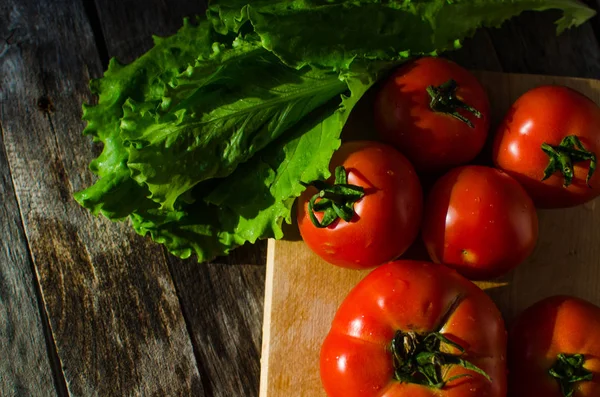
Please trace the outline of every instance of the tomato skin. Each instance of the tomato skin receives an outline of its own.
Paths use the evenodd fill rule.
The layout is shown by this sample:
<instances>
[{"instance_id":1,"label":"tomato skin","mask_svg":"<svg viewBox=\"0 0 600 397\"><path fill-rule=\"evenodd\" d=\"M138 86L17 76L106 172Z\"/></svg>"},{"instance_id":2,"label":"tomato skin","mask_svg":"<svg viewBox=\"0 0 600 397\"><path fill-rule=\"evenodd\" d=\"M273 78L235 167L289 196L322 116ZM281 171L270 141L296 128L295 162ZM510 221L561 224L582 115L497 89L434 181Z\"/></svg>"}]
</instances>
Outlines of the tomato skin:
<instances>
[{"instance_id":1,"label":"tomato skin","mask_svg":"<svg viewBox=\"0 0 600 397\"><path fill-rule=\"evenodd\" d=\"M450 171L435 183L426 202L422 234L431 259L437 263L443 263L453 268L470 279L489 279L503 275L525 260L532 252L535 247L538 236L538 219L533 203L525 191L513 178L499 170L482 166L463 166Z\"/></svg>"},{"instance_id":2,"label":"tomato skin","mask_svg":"<svg viewBox=\"0 0 600 397\"><path fill-rule=\"evenodd\" d=\"M573 135L578 136L586 149L600 156L600 108L591 100L578 92L566 87L558 86L542 86L527 92L514 103L499 128L494 139L493 158L495 165L508 173L520 182L528 192L538 208L563 208L576 206L587 202L600 195L600 173L596 172L590 181L591 188L586 185L589 161L575 163L573 183L567 188L563 187L565 177L557 171L549 179L542 181L545 169L549 163L549 157L540 149L543 142L557 147L566 136Z\"/></svg>"},{"instance_id":3,"label":"tomato skin","mask_svg":"<svg viewBox=\"0 0 600 397\"><path fill-rule=\"evenodd\" d=\"M528 397L536 395L547 397L563 397L558 382L548 374L548 370L552 367L559 353L570 354L581 354L585 355L584 367L593 373L593 379L589 381L581 381L576 384L574 397L591 397L600 395L600 341L597 336L600 331L600 308L582 299L566 296L553 296L538 302L527 309L519 316L511 328L509 343L510 379L510 396L519 397Z\"/></svg>"},{"instance_id":4,"label":"tomato skin","mask_svg":"<svg viewBox=\"0 0 600 397\"><path fill-rule=\"evenodd\" d=\"M386 82L376 98L374 109L376 127L382 140L392 145L406 155L418 171L423 172L444 171L454 166L470 162L482 149L486 140L490 124L490 103L486 92L477 79L468 71L457 64L443 58L425 57L412 62L398 69ZM474 128L470 127L465 123L447 114L435 112L430 108L431 97L427 92L427 86L439 86L454 78L458 85L457 97L467 104L481 112L483 117L479 119L463 109L458 112L473 122Z\"/></svg>"},{"instance_id":5,"label":"tomato skin","mask_svg":"<svg viewBox=\"0 0 600 397\"><path fill-rule=\"evenodd\" d=\"M348 173L348 183L363 187L366 195L354 204L355 216L350 222L339 219L329 226L321 229L313 226L308 213L308 201L318 191L314 188L308 188L300 198L297 207L298 226L303 239L310 249L329 263L346 268L363 269L377 266L394 259L403 254L417 237L422 216L423 196L419 180L413 167L403 155L393 148L382 143L367 141L347 142L335 153L331 161L331 170L340 165L344 166Z\"/></svg>"},{"instance_id":6,"label":"tomato skin","mask_svg":"<svg viewBox=\"0 0 600 397\"><path fill-rule=\"evenodd\" d=\"M506 332L501 315L491 299L479 288L454 271L444 266L421 261L395 261L377 268L362 280L349 294L338 309L330 330L323 343L320 354L320 371L322 383L329 397L467 397L502 397L506 396ZM392 378L394 370L389 346L396 330L411 330L422 334L436 330L462 345L466 351L463 357L482 369L492 378L491 382L480 375L456 366L450 367L445 379L458 374L469 373L472 377L466 377L450 382L441 390L415 384L398 382Z\"/></svg>"}]
</instances>

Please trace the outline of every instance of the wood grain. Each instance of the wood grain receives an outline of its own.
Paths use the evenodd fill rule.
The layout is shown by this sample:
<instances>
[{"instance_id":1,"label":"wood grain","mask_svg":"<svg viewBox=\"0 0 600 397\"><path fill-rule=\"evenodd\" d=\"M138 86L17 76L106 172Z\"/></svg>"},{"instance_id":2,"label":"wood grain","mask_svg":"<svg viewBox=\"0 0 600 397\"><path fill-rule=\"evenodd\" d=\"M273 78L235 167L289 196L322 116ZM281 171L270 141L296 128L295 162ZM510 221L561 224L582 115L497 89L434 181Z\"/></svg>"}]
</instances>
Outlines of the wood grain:
<instances>
[{"instance_id":1,"label":"wood grain","mask_svg":"<svg viewBox=\"0 0 600 397\"><path fill-rule=\"evenodd\" d=\"M244 396L249 397L258 395L260 365L259 360L264 289L265 241L254 246L247 246L237 250L230 256L217 259L209 264L199 264L192 260L182 261L166 253L179 298L194 345L198 366L204 380L204 388L207 394L216 397ZM145 2L96 0L97 9L109 57L114 56L124 62L130 62L152 46L151 35L165 36L175 33L181 25L184 16L201 15L205 9L205 2L199 1L195 2L155 0Z\"/></svg>"},{"instance_id":2,"label":"wood grain","mask_svg":"<svg viewBox=\"0 0 600 397\"><path fill-rule=\"evenodd\" d=\"M600 28L600 15L596 15L591 21L580 27L570 29L557 37L555 21L561 17L559 12L527 12L506 22L500 28L488 28L478 30L473 38L466 39L462 48L457 51L446 54L447 57L472 70L501 71L513 73L522 73L600 78L600 47L598 43ZM598 11L600 1L596 0L592 5Z\"/></svg>"},{"instance_id":3,"label":"wood grain","mask_svg":"<svg viewBox=\"0 0 600 397\"><path fill-rule=\"evenodd\" d=\"M268 253L262 358L261 397L324 396L319 377L319 349L339 305L352 287L366 275L369 271L352 271L328 265L309 250L301 240L293 241L270 241ZM597 227L600 223L600 199L580 207L566 210L539 211L540 227L540 238L534 253L528 260L507 276L491 282L479 283L498 305L509 325L514 316L536 301L555 294L569 294L581 297L600 305L600 246L597 242L599 236ZM516 98L529 89L542 84L561 84L576 88L600 104L600 81L568 78L488 73L479 73L479 77L493 99L494 119L498 120Z\"/></svg>"},{"instance_id":4,"label":"wood grain","mask_svg":"<svg viewBox=\"0 0 600 397\"><path fill-rule=\"evenodd\" d=\"M496 51L497 57L501 64L503 72L540 74L562 76L572 76L594 78L600 78L600 47L593 27L599 17L595 17L592 23L587 23L577 28L569 29L557 37L555 21L561 17L560 12L527 12L520 16L506 22L501 29L486 29Z\"/></svg>"},{"instance_id":5,"label":"wood grain","mask_svg":"<svg viewBox=\"0 0 600 397\"><path fill-rule=\"evenodd\" d=\"M163 395L203 395L202 385L193 354L193 350L166 262L160 247L134 235L129 225L112 223L94 218L73 201L72 193L92 183L91 173L84 171L95 150L89 138L82 137L81 104L90 100L87 84L91 77L99 77L101 70L98 55L85 13L80 1L40 2L33 0L9 0L8 24L16 27L12 39L15 44L5 51L0 68L0 85L5 89L1 119L7 155L24 226L69 393L88 396Z\"/></svg>"},{"instance_id":6,"label":"wood grain","mask_svg":"<svg viewBox=\"0 0 600 397\"><path fill-rule=\"evenodd\" d=\"M117 57L122 63L130 63L153 46L152 35L165 36L173 34L182 26L184 17L204 16L207 1L203 0L188 1L178 0L174 1L166 0L149 0L145 1L129 0L116 1L112 0L94 0L98 16L109 57Z\"/></svg>"},{"instance_id":7,"label":"wood grain","mask_svg":"<svg viewBox=\"0 0 600 397\"><path fill-rule=\"evenodd\" d=\"M221 397L239 396L250 397L258 395L260 368L259 362L261 343L265 265L234 265L221 263L199 264L170 257L171 268L193 340L197 349L198 361L202 367L208 383L205 388L210 396Z\"/></svg>"},{"instance_id":8,"label":"wood grain","mask_svg":"<svg viewBox=\"0 0 600 397\"><path fill-rule=\"evenodd\" d=\"M0 395L9 397L18 396L57 396L57 391L54 385L52 368L47 349L44 332L44 320L40 311L43 310L37 299L35 277L26 239L24 233L1 136L0 134L0 220L0 302L0 351L4 357L11 357L0 361ZM0 119L4 118L3 114L4 92L0 86ZM6 11L0 5L0 15ZM58 371L57 375L62 378L62 372ZM54 349L52 344L49 348Z\"/></svg>"}]
</instances>

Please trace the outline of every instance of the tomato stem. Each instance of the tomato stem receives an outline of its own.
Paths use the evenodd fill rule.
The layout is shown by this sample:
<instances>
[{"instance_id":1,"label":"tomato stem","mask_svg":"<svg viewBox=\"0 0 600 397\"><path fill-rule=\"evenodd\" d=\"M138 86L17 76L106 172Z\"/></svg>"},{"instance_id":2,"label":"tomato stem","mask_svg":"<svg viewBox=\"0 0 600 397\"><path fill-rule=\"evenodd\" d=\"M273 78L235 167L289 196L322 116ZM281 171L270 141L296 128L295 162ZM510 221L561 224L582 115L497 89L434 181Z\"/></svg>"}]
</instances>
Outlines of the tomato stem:
<instances>
[{"instance_id":1,"label":"tomato stem","mask_svg":"<svg viewBox=\"0 0 600 397\"><path fill-rule=\"evenodd\" d=\"M456 92L458 85L455 80L451 79L438 87L430 86L426 89L431 98L430 107L433 111L447 114L467 124L470 128L474 128L473 122L458 112L459 109L463 109L473 114L477 118L481 120L482 116L481 112L467 104L456 96Z\"/></svg>"},{"instance_id":2,"label":"tomato stem","mask_svg":"<svg viewBox=\"0 0 600 397\"><path fill-rule=\"evenodd\" d=\"M580 354L568 355L560 353L562 354L558 354L557 359L553 366L549 370L549 374L559 382L564 397L571 397L574 395L575 387L575 383L582 381L587 381L592 380L593 376L592 372L584 368L583 365L585 360L584 355Z\"/></svg>"},{"instance_id":3,"label":"tomato stem","mask_svg":"<svg viewBox=\"0 0 600 397\"><path fill-rule=\"evenodd\" d=\"M305 186L314 186L320 191L311 197L308 206L309 216L313 224L318 228L324 228L330 225L339 218L344 219L347 223L351 221L355 214L354 209L354 203L364 196L364 189L359 186L347 184L347 170L342 166L338 166L335 171L335 184L331 185L323 181L314 181L309 184L302 184ZM322 212L323 216L320 222L316 216L315 212Z\"/></svg>"},{"instance_id":4,"label":"tomato stem","mask_svg":"<svg viewBox=\"0 0 600 397\"><path fill-rule=\"evenodd\" d=\"M550 160L548 165L544 171L543 181L547 179L557 171L561 172L564 177L564 186L565 188L571 185L574 175L574 171L573 164L584 161L590 161L588 172L586 179L586 183L591 189L590 180L596 170L597 160L595 153L588 151L581 142L577 136L571 135L565 137L558 146L553 146L543 142L541 149L549 156Z\"/></svg>"},{"instance_id":5,"label":"tomato stem","mask_svg":"<svg viewBox=\"0 0 600 397\"><path fill-rule=\"evenodd\" d=\"M443 378L443 367L457 365L481 375L490 381L492 380L483 370L461 357L465 350L458 344L450 340L438 331L423 335L410 331L397 331L391 343L391 347L394 369L394 378L400 382L420 384L434 388L441 389L449 382L464 377L471 377L468 373L456 375L448 379ZM441 351L442 344L455 348L461 352L460 356L447 353Z\"/></svg>"}]
</instances>

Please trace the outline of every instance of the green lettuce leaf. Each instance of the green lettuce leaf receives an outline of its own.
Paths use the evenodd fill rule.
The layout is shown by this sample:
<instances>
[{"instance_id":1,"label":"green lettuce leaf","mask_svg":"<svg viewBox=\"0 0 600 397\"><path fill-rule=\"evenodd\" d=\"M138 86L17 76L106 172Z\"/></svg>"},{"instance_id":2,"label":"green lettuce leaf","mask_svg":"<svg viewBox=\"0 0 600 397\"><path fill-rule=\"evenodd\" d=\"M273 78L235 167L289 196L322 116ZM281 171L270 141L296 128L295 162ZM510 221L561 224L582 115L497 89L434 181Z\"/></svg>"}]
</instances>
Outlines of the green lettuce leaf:
<instances>
[{"instance_id":1,"label":"green lettuce leaf","mask_svg":"<svg viewBox=\"0 0 600 397\"><path fill-rule=\"evenodd\" d=\"M200 197L183 211L172 212L155 209L132 216L134 229L141 234L150 234L154 240L165 245L171 253L183 258L196 254L200 261L227 254L233 249L248 242L255 243L259 238L283 238L282 222L291 223L291 208L295 199L303 192L304 188L300 182L308 182L329 177L329 160L340 144L340 135L352 109L375 80L362 81L348 76L347 82L351 95L342 97L341 106L337 100L331 101L325 106L312 113L299 124L240 167L227 178L219 180L208 195ZM205 194L200 184L195 192L199 197Z\"/></svg>"},{"instance_id":2,"label":"green lettuce leaf","mask_svg":"<svg viewBox=\"0 0 600 397\"><path fill-rule=\"evenodd\" d=\"M139 103L130 100L125 103L125 113L121 123L121 135L129 149L127 165L134 180L148 187L151 198L160 204L162 209L173 210L179 197L204 180L225 177L232 173L239 164L246 161L314 110L346 90L347 86L336 73L307 66L300 69L290 68L281 63L277 57L263 48L259 42L237 39L232 48L220 47L206 59L199 59L194 66L176 80L177 86L172 86L160 101Z\"/></svg>"},{"instance_id":3,"label":"green lettuce leaf","mask_svg":"<svg viewBox=\"0 0 600 397\"><path fill-rule=\"evenodd\" d=\"M176 35L166 38L154 37L155 45L152 49L132 63L125 66L113 58L102 79L93 80L90 84L91 92L98 95L98 104L94 106L84 105L82 119L88 122L83 133L104 144L101 155L90 163L90 170L101 178L91 187L75 194L75 199L83 206L95 214L102 213L109 218L114 219L124 218L136 209L151 204L147 203L148 189L131 178L131 171L128 167L128 154L121 133L121 121L124 116L124 106L127 101L143 102L152 102L162 98L173 79L195 62L198 57L209 54L213 40L213 33L211 25L207 20L195 25L187 18L183 26Z\"/></svg>"},{"instance_id":4,"label":"green lettuce leaf","mask_svg":"<svg viewBox=\"0 0 600 397\"><path fill-rule=\"evenodd\" d=\"M250 3L248 0L229 0L225 1L209 1L209 6L207 10L207 19L212 23L214 30L224 35L231 32L238 33L243 30L248 21L247 7ZM263 9L279 3L279 1L267 0L253 0L251 3L253 8ZM288 1L291 6L296 1Z\"/></svg>"}]
</instances>

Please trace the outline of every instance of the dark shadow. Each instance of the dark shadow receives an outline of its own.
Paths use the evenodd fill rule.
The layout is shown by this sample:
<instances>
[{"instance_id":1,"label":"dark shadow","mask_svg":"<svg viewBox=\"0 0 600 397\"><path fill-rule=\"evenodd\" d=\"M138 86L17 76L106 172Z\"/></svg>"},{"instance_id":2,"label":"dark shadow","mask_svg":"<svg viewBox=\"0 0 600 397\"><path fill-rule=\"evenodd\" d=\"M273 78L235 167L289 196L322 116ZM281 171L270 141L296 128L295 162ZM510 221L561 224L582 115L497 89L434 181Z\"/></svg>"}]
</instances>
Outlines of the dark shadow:
<instances>
[{"instance_id":1,"label":"dark shadow","mask_svg":"<svg viewBox=\"0 0 600 397\"><path fill-rule=\"evenodd\" d=\"M209 262L213 264L230 265L252 266L265 267L266 263L267 240L260 240L253 244L247 243L232 250L229 255L217 257ZM200 262L197 266L204 266Z\"/></svg>"},{"instance_id":2,"label":"dark shadow","mask_svg":"<svg viewBox=\"0 0 600 397\"><path fill-rule=\"evenodd\" d=\"M493 152L494 142L499 128L503 122L509 123L513 120L515 111L516 109L512 107L502 113L495 110L493 104L492 106L490 129L485 143L482 150L472 162L472 164L485 166L494 167L493 158ZM495 99L490 98L490 102Z\"/></svg>"},{"instance_id":3,"label":"dark shadow","mask_svg":"<svg viewBox=\"0 0 600 397\"><path fill-rule=\"evenodd\" d=\"M362 97L354 107L342 131L341 137L343 142L362 140L378 140L378 134L375 128L375 124L373 110L375 99L382 86L383 82L388 78L382 78L379 82L373 85Z\"/></svg>"},{"instance_id":4,"label":"dark shadow","mask_svg":"<svg viewBox=\"0 0 600 397\"><path fill-rule=\"evenodd\" d=\"M106 70L110 59L105 37L102 29L102 25L96 5L94 0L81 0L93 34L95 43L103 70Z\"/></svg>"},{"instance_id":5,"label":"dark shadow","mask_svg":"<svg viewBox=\"0 0 600 397\"><path fill-rule=\"evenodd\" d=\"M300 232L298 228L297 215L297 210L298 200L296 200L292 208L291 215L292 221L290 225L284 222L282 227L284 236L282 240L289 241L298 241L302 240Z\"/></svg>"},{"instance_id":6,"label":"dark shadow","mask_svg":"<svg viewBox=\"0 0 600 397\"><path fill-rule=\"evenodd\" d=\"M401 255L399 259L406 260L410 260L430 262L431 260L427 251L426 247L422 238L421 232L420 231L416 239L403 255Z\"/></svg>"}]
</instances>

